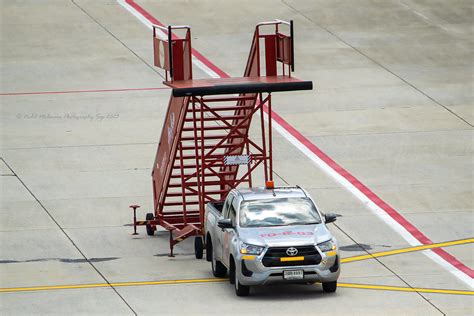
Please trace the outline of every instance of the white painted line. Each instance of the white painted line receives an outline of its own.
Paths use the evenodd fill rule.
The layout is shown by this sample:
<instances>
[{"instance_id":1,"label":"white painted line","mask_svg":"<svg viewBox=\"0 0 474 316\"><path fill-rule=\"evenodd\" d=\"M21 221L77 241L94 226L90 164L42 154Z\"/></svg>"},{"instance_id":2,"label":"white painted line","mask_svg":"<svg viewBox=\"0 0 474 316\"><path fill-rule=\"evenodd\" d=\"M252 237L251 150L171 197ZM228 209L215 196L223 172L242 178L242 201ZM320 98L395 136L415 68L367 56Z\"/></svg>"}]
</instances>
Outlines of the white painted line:
<instances>
[{"instance_id":1,"label":"white painted line","mask_svg":"<svg viewBox=\"0 0 474 316\"><path fill-rule=\"evenodd\" d=\"M192 57L192 61L194 65L201 69L203 71L208 75L213 78L222 78L218 74L208 67L193 55Z\"/></svg>"},{"instance_id":2,"label":"white painted line","mask_svg":"<svg viewBox=\"0 0 474 316\"><path fill-rule=\"evenodd\" d=\"M139 12L134 8L127 3L126 0L117 0L117 2L134 16L138 19L146 26L150 29L152 30L153 26L154 25ZM166 38L166 37L167 36L163 37Z\"/></svg>"}]
</instances>

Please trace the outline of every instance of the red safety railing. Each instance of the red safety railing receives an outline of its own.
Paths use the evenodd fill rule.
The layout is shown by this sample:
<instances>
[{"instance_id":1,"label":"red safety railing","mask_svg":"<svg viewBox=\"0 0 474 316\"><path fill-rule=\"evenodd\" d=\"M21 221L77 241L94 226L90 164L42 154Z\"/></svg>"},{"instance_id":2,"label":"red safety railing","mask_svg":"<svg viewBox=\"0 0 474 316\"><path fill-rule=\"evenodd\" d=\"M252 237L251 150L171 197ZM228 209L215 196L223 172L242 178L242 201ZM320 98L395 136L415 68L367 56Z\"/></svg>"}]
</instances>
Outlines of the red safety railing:
<instances>
[{"instance_id":1,"label":"red safety railing","mask_svg":"<svg viewBox=\"0 0 474 316\"><path fill-rule=\"evenodd\" d=\"M277 63L281 62L281 74L291 76L291 72L295 70L294 61L294 52L293 21L289 22L278 20L267 22L261 22L256 26L249 56L244 74L245 77L253 77L262 75L260 58L262 49L261 40L265 41L263 46L265 61L265 76L274 76L278 75L277 67ZM282 26L288 27L287 34L283 33ZM261 30L265 28L270 28L270 32Z\"/></svg>"},{"instance_id":2,"label":"red safety railing","mask_svg":"<svg viewBox=\"0 0 474 316\"><path fill-rule=\"evenodd\" d=\"M191 34L191 28L188 26L171 26L165 27L157 25L153 25L153 36L154 62L155 66L165 70L166 81L192 80L192 57ZM172 31L184 30L185 34L183 38L177 37ZM159 36L160 32L162 36Z\"/></svg>"}]
</instances>

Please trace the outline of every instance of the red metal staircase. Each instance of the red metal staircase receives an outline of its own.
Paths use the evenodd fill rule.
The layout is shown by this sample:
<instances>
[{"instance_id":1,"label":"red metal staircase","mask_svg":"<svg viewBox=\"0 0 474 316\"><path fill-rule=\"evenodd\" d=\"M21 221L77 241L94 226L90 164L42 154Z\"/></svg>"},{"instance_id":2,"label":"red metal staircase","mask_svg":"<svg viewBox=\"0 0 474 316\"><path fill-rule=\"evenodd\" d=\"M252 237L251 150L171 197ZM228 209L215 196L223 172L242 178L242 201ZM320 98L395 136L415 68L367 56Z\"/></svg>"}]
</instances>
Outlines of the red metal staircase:
<instances>
[{"instance_id":1,"label":"red metal staircase","mask_svg":"<svg viewBox=\"0 0 474 316\"><path fill-rule=\"evenodd\" d=\"M257 24L244 76L240 78L192 79L191 32L188 26L153 27L155 65L165 70L167 80L163 83L173 88L152 172L154 201L154 212L147 215L147 221L134 221L135 229L137 225L146 225L148 234L153 234L158 224L170 232L170 247L172 256L174 245L191 236L197 236L195 241L196 257L202 258L202 232L206 202L223 200L230 190L242 184L253 187L252 174L259 166L263 167L264 181L272 180L271 92L312 89L312 82L299 80L290 76L294 69L293 46L293 24L278 20ZM260 113L255 130L248 132L255 113ZM172 31L184 31L185 35L179 39ZM269 117L265 123L264 107L268 107ZM281 32L282 25L288 26L287 35ZM157 36L161 31L167 35L167 40ZM279 75L276 67L279 62L282 67ZM271 27L270 32L263 33L262 29ZM265 68L261 64L261 56L264 56ZM264 68L266 76L260 75Z\"/></svg>"}]
</instances>

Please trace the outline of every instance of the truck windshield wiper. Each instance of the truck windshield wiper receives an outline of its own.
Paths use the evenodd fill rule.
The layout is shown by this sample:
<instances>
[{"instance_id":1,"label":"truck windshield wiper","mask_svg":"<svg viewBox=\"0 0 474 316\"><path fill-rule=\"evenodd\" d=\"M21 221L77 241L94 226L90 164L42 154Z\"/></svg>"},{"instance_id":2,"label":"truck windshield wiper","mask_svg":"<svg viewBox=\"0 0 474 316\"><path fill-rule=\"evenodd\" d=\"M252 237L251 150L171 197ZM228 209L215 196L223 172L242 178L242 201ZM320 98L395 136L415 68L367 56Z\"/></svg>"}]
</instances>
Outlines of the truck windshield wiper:
<instances>
[{"instance_id":1,"label":"truck windshield wiper","mask_svg":"<svg viewBox=\"0 0 474 316\"><path fill-rule=\"evenodd\" d=\"M320 222L298 222L296 223L292 223L288 225L311 225L320 224Z\"/></svg>"}]
</instances>

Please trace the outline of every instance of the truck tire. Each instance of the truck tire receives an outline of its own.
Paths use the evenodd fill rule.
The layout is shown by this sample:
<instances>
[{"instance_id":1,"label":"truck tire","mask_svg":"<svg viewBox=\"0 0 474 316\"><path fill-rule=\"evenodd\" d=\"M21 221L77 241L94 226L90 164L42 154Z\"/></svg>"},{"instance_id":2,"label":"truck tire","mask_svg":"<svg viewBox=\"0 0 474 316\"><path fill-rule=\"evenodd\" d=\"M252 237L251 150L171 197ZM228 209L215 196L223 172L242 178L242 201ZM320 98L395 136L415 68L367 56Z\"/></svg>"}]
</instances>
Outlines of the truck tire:
<instances>
[{"instance_id":1,"label":"truck tire","mask_svg":"<svg viewBox=\"0 0 474 316\"><path fill-rule=\"evenodd\" d=\"M210 247L208 246L208 249L206 255L207 257L208 253L211 257L211 264L213 275L220 278L225 277L227 273L227 268L220 261L216 260L216 259L213 253L212 242L210 238L208 240L208 244Z\"/></svg>"},{"instance_id":2,"label":"truck tire","mask_svg":"<svg viewBox=\"0 0 474 316\"><path fill-rule=\"evenodd\" d=\"M214 258L211 262L213 275L216 277L222 278L226 276L227 272L227 268L219 261L215 259Z\"/></svg>"},{"instance_id":3,"label":"truck tire","mask_svg":"<svg viewBox=\"0 0 474 316\"><path fill-rule=\"evenodd\" d=\"M202 237L198 236L199 237L195 237L194 244L195 255L196 259L202 259L203 257L203 249L204 247Z\"/></svg>"},{"instance_id":4,"label":"truck tire","mask_svg":"<svg viewBox=\"0 0 474 316\"><path fill-rule=\"evenodd\" d=\"M235 263L231 266L233 266L233 272L235 291L236 295L241 297L242 296L249 296L250 292L250 286L242 285L239 281L237 275L237 274L235 271Z\"/></svg>"},{"instance_id":5,"label":"truck tire","mask_svg":"<svg viewBox=\"0 0 474 316\"><path fill-rule=\"evenodd\" d=\"M151 225L147 224L146 227L146 231L148 236L153 236L155 231L155 230ZM147 213L146 216L146 220L154 220L154 216L153 213Z\"/></svg>"},{"instance_id":6,"label":"truck tire","mask_svg":"<svg viewBox=\"0 0 474 316\"><path fill-rule=\"evenodd\" d=\"M233 285L235 284L235 265L233 257L230 258L229 276L229 283Z\"/></svg>"},{"instance_id":7,"label":"truck tire","mask_svg":"<svg viewBox=\"0 0 474 316\"><path fill-rule=\"evenodd\" d=\"M206 261L211 262L212 262L212 241L210 235L208 234L206 238Z\"/></svg>"},{"instance_id":8,"label":"truck tire","mask_svg":"<svg viewBox=\"0 0 474 316\"><path fill-rule=\"evenodd\" d=\"M323 289L324 292L328 293L332 293L336 291L337 287L337 281L334 281L330 282L324 282L322 283Z\"/></svg>"}]
</instances>

